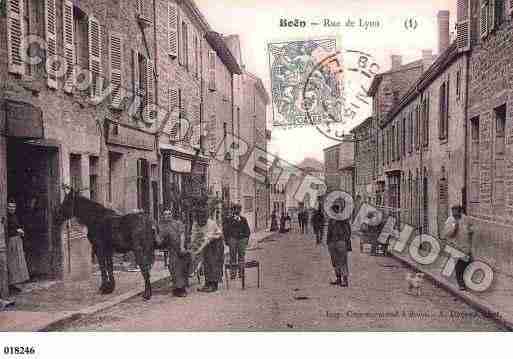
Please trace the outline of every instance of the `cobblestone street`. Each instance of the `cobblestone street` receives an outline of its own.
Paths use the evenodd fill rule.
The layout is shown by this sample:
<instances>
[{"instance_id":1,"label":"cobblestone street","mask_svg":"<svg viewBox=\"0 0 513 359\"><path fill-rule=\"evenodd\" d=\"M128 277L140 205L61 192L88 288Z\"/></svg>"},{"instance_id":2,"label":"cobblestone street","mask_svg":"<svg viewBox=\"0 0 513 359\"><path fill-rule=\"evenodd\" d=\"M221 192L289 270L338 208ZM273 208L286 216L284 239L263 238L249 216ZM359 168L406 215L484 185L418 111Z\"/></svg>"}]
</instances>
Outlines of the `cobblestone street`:
<instances>
[{"instance_id":1,"label":"cobblestone street","mask_svg":"<svg viewBox=\"0 0 513 359\"><path fill-rule=\"evenodd\" d=\"M420 297L407 294L406 274L411 270L390 257L375 257L360 253L357 239L353 239L353 251L350 255L350 288L333 287L328 284L333 277L326 245L316 246L312 236L292 234L274 236L262 243L252 243L253 250L248 251L247 259L258 259L262 267L262 287L258 289L256 283L256 270L247 269L246 291L242 291L239 281L231 281L229 290L224 286L216 293L210 294L198 293L194 284L187 298L172 298L168 283L156 289L152 301L144 302L139 296L112 308L70 323L60 330L78 331L103 330L111 331L126 330L142 331L193 330L367 330L395 330L400 331L415 330L438 331L442 330L475 331L504 330L494 322L483 317L467 305L428 281L424 282Z\"/></svg>"}]
</instances>

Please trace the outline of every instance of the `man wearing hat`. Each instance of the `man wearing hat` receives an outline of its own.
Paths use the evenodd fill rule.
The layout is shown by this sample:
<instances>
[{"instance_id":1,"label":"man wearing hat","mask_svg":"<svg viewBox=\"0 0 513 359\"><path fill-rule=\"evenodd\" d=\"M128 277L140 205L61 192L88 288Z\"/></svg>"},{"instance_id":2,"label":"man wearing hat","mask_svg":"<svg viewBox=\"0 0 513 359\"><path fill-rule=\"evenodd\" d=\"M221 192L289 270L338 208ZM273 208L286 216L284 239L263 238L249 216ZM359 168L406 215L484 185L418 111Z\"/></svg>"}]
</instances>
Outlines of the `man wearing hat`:
<instances>
[{"instance_id":1,"label":"man wearing hat","mask_svg":"<svg viewBox=\"0 0 513 359\"><path fill-rule=\"evenodd\" d=\"M221 279L222 273L222 263L219 258L224 254L224 244L222 231L214 219L215 215L216 205L215 201L202 198L195 204L194 213L194 221L192 229L192 234L193 240L197 237L203 237L205 245L201 252L203 256L203 266L205 277L205 285L197 291L210 293L218 290L218 284Z\"/></svg>"},{"instance_id":2,"label":"man wearing hat","mask_svg":"<svg viewBox=\"0 0 513 359\"><path fill-rule=\"evenodd\" d=\"M327 240L328 249L331 257L331 261L336 275L336 280L329 284L345 287L348 287L348 277L349 273L348 266L348 252L351 251L351 226L348 219L330 218L328 223ZM336 216L342 212L345 204L343 201L343 204L337 203L332 206L332 209Z\"/></svg>"},{"instance_id":3,"label":"man wearing hat","mask_svg":"<svg viewBox=\"0 0 513 359\"><path fill-rule=\"evenodd\" d=\"M163 216L159 226L160 235L163 239L170 255L168 266L174 284L173 295L179 297L184 297L187 295L186 288L188 280L189 271L189 267L191 260L190 253L187 253L184 245L185 241L185 226L180 217L180 213L176 207L173 212L168 209L163 212Z\"/></svg>"},{"instance_id":4,"label":"man wearing hat","mask_svg":"<svg viewBox=\"0 0 513 359\"><path fill-rule=\"evenodd\" d=\"M242 277L242 271L244 270L245 254L251 232L246 218L240 215L242 208L240 204L235 204L233 207L233 216L230 222L231 226L230 235L231 233L230 254L230 265L239 265L239 278ZM235 274L232 270L231 277L235 279Z\"/></svg>"}]
</instances>

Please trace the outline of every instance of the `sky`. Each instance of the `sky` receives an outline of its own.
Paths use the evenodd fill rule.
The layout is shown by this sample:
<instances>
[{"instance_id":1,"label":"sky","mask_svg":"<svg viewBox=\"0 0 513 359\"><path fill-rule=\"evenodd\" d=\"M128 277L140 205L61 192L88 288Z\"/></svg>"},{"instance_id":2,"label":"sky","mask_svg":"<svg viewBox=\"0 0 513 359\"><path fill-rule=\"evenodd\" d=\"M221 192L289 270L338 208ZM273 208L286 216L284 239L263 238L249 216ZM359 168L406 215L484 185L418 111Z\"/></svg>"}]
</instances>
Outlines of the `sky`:
<instances>
[{"instance_id":1,"label":"sky","mask_svg":"<svg viewBox=\"0 0 513 359\"><path fill-rule=\"evenodd\" d=\"M269 43L297 40L336 37L341 40L340 48L364 51L371 55L382 71L386 71L391 67L390 55L395 54L403 55L403 63L418 60L421 56L421 49L432 49L434 54L438 53L437 11L442 10L449 10L451 14L450 30L453 31L456 12L456 0L316 0L194 0L213 29L224 35L239 34L241 42L242 59L247 70L260 77L269 93L271 86L269 63L267 48ZM272 131L272 138L268 151L296 164L307 156L323 161L323 149L337 143L327 138L313 127L290 129L272 128L273 111L270 104L267 114L269 127ZM371 114L370 101L368 106L362 103L354 119L345 123L342 130L346 133L361 122ZM299 19L308 22L305 28L280 27L281 18L289 20ZM379 27L369 28L344 26L349 18L357 25L362 21L379 22ZM325 19L342 24L338 27L311 26L309 22L319 22L323 23ZM417 26L415 30L406 30L404 23L410 18L416 20Z\"/></svg>"}]
</instances>

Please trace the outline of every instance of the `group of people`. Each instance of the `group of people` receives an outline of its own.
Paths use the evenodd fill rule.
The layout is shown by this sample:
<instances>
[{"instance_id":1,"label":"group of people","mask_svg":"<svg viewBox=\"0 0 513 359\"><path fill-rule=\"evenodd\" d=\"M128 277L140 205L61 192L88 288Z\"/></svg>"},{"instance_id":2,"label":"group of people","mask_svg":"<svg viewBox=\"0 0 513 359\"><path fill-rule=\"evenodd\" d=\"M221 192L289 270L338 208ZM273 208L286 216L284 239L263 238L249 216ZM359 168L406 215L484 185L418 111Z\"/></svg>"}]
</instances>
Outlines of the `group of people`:
<instances>
[{"instance_id":1,"label":"group of people","mask_svg":"<svg viewBox=\"0 0 513 359\"><path fill-rule=\"evenodd\" d=\"M278 217L276 213L276 210L274 210L271 215L271 225L270 230L271 232L278 231L280 232L278 233L286 233L290 232L291 228L291 217L287 211L287 213L283 212L282 212L280 217L279 220L279 226L278 223Z\"/></svg>"},{"instance_id":2,"label":"group of people","mask_svg":"<svg viewBox=\"0 0 513 359\"><path fill-rule=\"evenodd\" d=\"M325 218L322 210L320 207L311 214L309 210L305 209L300 210L297 215L299 227L295 230L302 234L309 234L309 224L311 224L314 232L317 244L321 244L322 240ZM289 213L282 212L279 221L279 227L278 224L278 218L275 210L271 215L271 225L270 230L271 232L278 231L281 233L287 233L294 229L292 226L292 219Z\"/></svg>"},{"instance_id":3,"label":"group of people","mask_svg":"<svg viewBox=\"0 0 513 359\"><path fill-rule=\"evenodd\" d=\"M205 203L200 203L194 209L190 243L186 239L186 229L179 210L172 211L168 210L164 211L163 218L159 224L160 235L169 251L169 269L174 283L173 296L183 297L187 295L188 280L194 269L196 262L201 258L205 281L205 285L197 291L209 293L217 291L219 283L222 279L225 262L224 250L225 244L229 247L230 259L230 273L231 279L235 279L238 273L239 278L243 275L246 249L248 245L251 232L246 218L241 215L241 206L237 203L224 213L222 224L215 221L216 206L209 206ZM201 242L205 243L203 248L191 248L191 242Z\"/></svg>"}]
</instances>

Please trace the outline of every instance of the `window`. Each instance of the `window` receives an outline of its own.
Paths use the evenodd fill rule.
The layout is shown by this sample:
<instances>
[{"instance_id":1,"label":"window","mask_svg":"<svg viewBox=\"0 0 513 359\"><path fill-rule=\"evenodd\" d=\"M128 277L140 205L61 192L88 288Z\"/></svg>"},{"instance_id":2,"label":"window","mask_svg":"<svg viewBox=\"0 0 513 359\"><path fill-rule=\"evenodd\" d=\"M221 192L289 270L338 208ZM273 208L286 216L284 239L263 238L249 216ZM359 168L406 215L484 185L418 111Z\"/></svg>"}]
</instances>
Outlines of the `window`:
<instances>
[{"instance_id":1,"label":"window","mask_svg":"<svg viewBox=\"0 0 513 359\"><path fill-rule=\"evenodd\" d=\"M506 115L506 104L495 109L496 127L496 137L504 137L505 135Z\"/></svg>"},{"instance_id":2,"label":"window","mask_svg":"<svg viewBox=\"0 0 513 359\"><path fill-rule=\"evenodd\" d=\"M209 51L208 54L208 88L211 92L216 90L216 53L213 51Z\"/></svg>"},{"instance_id":3,"label":"window","mask_svg":"<svg viewBox=\"0 0 513 359\"><path fill-rule=\"evenodd\" d=\"M249 196L245 196L244 199L244 211L247 212L253 212L253 197Z\"/></svg>"},{"instance_id":4,"label":"window","mask_svg":"<svg viewBox=\"0 0 513 359\"><path fill-rule=\"evenodd\" d=\"M421 105L417 104L415 111L416 131L416 136L415 147L417 151L420 147L422 140L422 121L421 114L422 116L421 109Z\"/></svg>"},{"instance_id":5,"label":"window","mask_svg":"<svg viewBox=\"0 0 513 359\"><path fill-rule=\"evenodd\" d=\"M187 71L189 69L188 67L189 63L188 58L189 51L188 46L188 29L187 24L184 20L182 23L182 29L181 33L182 37L182 65L186 67Z\"/></svg>"},{"instance_id":6,"label":"window","mask_svg":"<svg viewBox=\"0 0 513 359\"><path fill-rule=\"evenodd\" d=\"M403 118L402 120L401 133L401 145L402 155L405 156L406 152L406 127L407 123L406 122L406 118Z\"/></svg>"},{"instance_id":7,"label":"window","mask_svg":"<svg viewBox=\"0 0 513 359\"><path fill-rule=\"evenodd\" d=\"M195 60L194 62L195 66L194 73L196 78L200 77L199 76L199 64L200 60L199 55L199 42L198 37L196 34L194 37L194 54Z\"/></svg>"},{"instance_id":8,"label":"window","mask_svg":"<svg viewBox=\"0 0 513 359\"><path fill-rule=\"evenodd\" d=\"M413 143L414 129L413 114L411 111L409 114L409 126L408 147L408 151L411 155L413 148Z\"/></svg>"},{"instance_id":9,"label":"window","mask_svg":"<svg viewBox=\"0 0 513 359\"><path fill-rule=\"evenodd\" d=\"M75 191L81 191L82 189L82 180L81 159L81 155L75 154L71 154L69 159L70 177L70 183L72 187Z\"/></svg>"},{"instance_id":10,"label":"window","mask_svg":"<svg viewBox=\"0 0 513 359\"><path fill-rule=\"evenodd\" d=\"M99 199L99 192L98 194L99 188L98 174L99 172L98 168L99 166L99 158L96 156L90 156L89 159L89 191L90 199L94 201L98 201Z\"/></svg>"},{"instance_id":11,"label":"window","mask_svg":"<svg viewBox=\"0 0 513 359\"><path fill-rule=\"evenodd\" d=\"M505 138L506 116L506 105L502 105L494 110L496 126L496 153L504 153L505 149Z\"/></svg>"},{"instance_id":12,"label":"window","mask_svg":"<svg viewBox=\"0 0 513 359\"><path fill-rule=\"evenodd\" d=\"M480 128L479 117L476 117L470 120L471 128L471 141L472 139L470 162L471 162L470 173L471 184L470 187L470 202L479 203L480 183Z\"/></svg>"},{"instance_id":13,"label":"window","mask_svg":"<svg viewBox=\"0 0 513 359\"><path fill-rule=\"evenodd\" d=\"M422 110L423 114L423 118L422 122L423 128L422 132L423 136L423 140L422 143L424 147L428 147L429 145L429 120L430 122L429 109L430 103L429 99L429 95L427 95L423 102L423 108Z\"/></svg>"},{"instance_id":14,"label":"window","mask_svg":"<svg viewBox=\"0 0 513 359\"><path fill-rule=\"evenodd\" d=\"M386 164L385 163L385 131L383 130L381 134L381 153L382 165Z\"/></svg>"},{"instance_id":15,"label":"window","mask_svg":"<svg viewBox=\"0 0 513 359\"><path fill-rule=\"evenodd\" d=\"M147 159L138 159L137 162L137 209L141 209L145 211L144 212L149 214L150 207L149 204L149 165Z\"/></svg>"},{"instance_id":16,"label":"window","mask_svg":"<svg viewBox=\"0 0 513 359\"><path fill-rule=\"evenodd\" d=\"M446 140L448 136L448 82L444 82L440 87L439 94L439 140Z\"/></svg>"},{"instance_id":17,"label":"window","mask_svg":"<svg viewBox=\"0 0 513 359\"><path fill-rule=\"evenodd\" d=\"M471 120L471 132L472 142L475 143L475 142L479 143L480 138L479 117L477 117L472 119Z\"/></svg>"},{"instance_id":18,"label":"window","mask_svg":"<svg viewBox=\"0 0 513 359\"><path fill-rule=\"evenodd\" d=\"M123 169L122 154L117 153L113 152L109 152L108 159L109 160L108 167L108 182L107 201L111 203L115 203L117 204L120 197L120 187L123 185L120 182L120 175Z\"/></svg>"},{"instance_id":19,"label":"window","mask_svg":"<svg viewBox=\"0 0 513 359\"><path fill-rule=\"evenodd\" d=\"M75 34L74 38L74 42L75 64L82 68L88 68L88 58L87 27L88 29L86 15L78 8L76 6L74 9L74 30Z\"/></svg>"}]
</instances>

